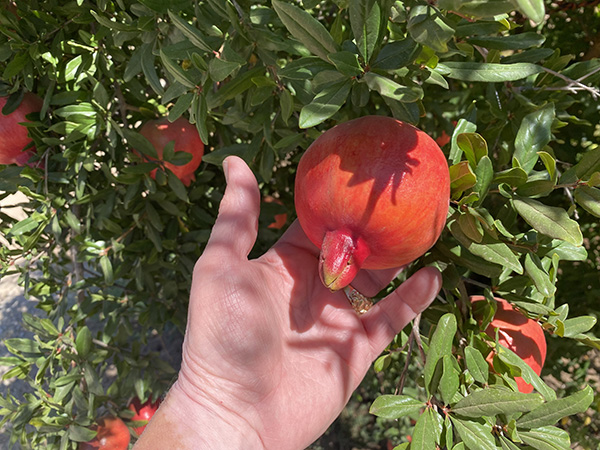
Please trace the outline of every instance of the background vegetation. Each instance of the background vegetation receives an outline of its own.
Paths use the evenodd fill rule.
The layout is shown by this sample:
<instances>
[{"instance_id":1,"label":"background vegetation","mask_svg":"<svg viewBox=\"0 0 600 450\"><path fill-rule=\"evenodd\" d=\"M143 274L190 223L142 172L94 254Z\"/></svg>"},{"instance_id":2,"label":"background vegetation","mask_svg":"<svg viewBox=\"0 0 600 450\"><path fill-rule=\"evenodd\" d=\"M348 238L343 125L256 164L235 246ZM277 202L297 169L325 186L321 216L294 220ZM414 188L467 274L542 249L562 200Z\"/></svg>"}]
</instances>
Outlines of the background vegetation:
<instances>
[{"instance_id":1,"label":"background vegetation","mask_svg":"<svg viewBox=\"0 0 600 450\"><path fill-rule=\"evenodd\" d=\"M44 105L28 126L36 151L37 167L0 166L0 192L26 194L26 219L18 221L0 211L0 228L6 244L0 250L1 274L18 273L27 296L36 299L41 315L23 317L23 325L35 338L3 341L12 355L0 361L12 367L4 377L25 379L32 389L22 399L10 395L0 401L0 416L13 427L11 441L32 448L72 448L96 434L90 427L105 413L127 417L129 399L164 393L175 377L179 362L177 350L184 328L192 267L207 241L225 185L220 165L225 156L235 153L248 162L259 180L262 193L282 202L264 204L254 256L263 253L284 230L269 228L275 214L286 213L288 225L294 219L293 186L295 167L302 153L321 132L342 121L369 114L388 115L415 124L435 138L452 137L444 146L452 179L452 203L447 226L438 244L405 272L433 263L444 272L444 289L437 302L421 318L419 328L408 326L377 362L344 413L314 448L408 448L434 449L564 449L579 441L580 448L599 448L598 396L587 373L598 357L599 342L592 332L598 312L600 255L599 247L600 185L599 111L600 47L598 2L523 0L466 1L318 0L293 1L15 0L0 11L0 94L9 97L3 113L16 109L26 91L41 96ZM512 353L499 349L492 373L482 361L490 346L466 299L474 294L502 296L543 325L550 349L543 380L535 375ZM187 188L168 170L150 178L152 151L137 132L145 121L164 116L172 121L183 116L194 124L207 149L195 181ZM539 394L525 395L505 389L518 374L530 380ZM489 301L486 318L490 318L495 304Z\"/></svg>"}]
</instances>

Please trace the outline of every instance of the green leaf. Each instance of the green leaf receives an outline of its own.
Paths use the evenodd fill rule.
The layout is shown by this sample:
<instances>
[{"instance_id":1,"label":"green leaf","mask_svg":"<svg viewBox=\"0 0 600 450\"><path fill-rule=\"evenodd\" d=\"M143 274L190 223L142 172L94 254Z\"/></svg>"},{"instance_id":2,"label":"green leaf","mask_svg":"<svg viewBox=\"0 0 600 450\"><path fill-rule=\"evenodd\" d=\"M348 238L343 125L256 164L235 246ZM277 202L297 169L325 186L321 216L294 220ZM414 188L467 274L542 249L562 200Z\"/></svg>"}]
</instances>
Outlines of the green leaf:
<instances>
[{"instance_id":1,"label":"green leaf","mask_svg":"<svg viewBox=\"0 0 600 450\"><path fill-rule=\"evenodd\" d=\"M483 239L484 235L483 227L477 218L472 214L466 212L460 215L456 221L465 237L476 243L481 243Z\"/></svg>"},{"instance_id":2,"label":"green leaf","mask_svg":"<svg viewBox=\"0 0 600 450\"><path fill-rule=\"evenodd\" d=\"M468 161L463 161L449 167L451 186L452 199L458 199L462 193L476 184L476 178L469 165Z\"/></svg>"},{"instance_id":3,"label":"green leaf","mask_svg":"<svg viewBox=\"0 0 600 450\"><path fill-rule=\"evenodd\" d=\"M206 145L208 145L208 140L209 134L207 124L208 108L206 99L205 95L201 94L197 94L192 103L194 110L194 122L200 138L202 142Z\"/></svg>"},{"instance_id":4,"label":"green leaf","mask_svg":"<svg viewBox=\"0 0 600 450\"><path fill-rule=\"evenodd\" d=\"M191 104L194 97L194 93L189 92L178 97L175 103L169 111L168 118L169 121L172 122L179 118L184 112L188 110Z\"/></svg>"},{"instance_id":5,"label":"green leaf","mask_svg":"<svg viewBox=\"0 0 600 450\"><path fill-rule=\"evenodd\" d=\"M421 409L425 408L425 403L421 401L412 398L406 395L382 395L377 397L371 406L369 412L373 415L387 419L397 419L401 417L418 413Z\"/></svg>"},{"instance_id":6,"label":"green leaf","mask_svg":"<svg viewBox=\"0 0 600 450\"><path fill-rule=\"evenodd\" d=\"M541 23L544 19L545 15L545 6L543 0L511 0L512 2L524 16L533 21L536 25Z\"/></svg>"},{"instance_id":7,"label":"green leaf","mask_svg":"<svg viewBox=\"0 0 600 450\"><path fill-rule=\"evenodd\" d=\"M449 404L452 403L454 397L457 393L460 385L458 365L453 355L444 355L442 359L442 374L439 383L438 389L445 404Z\"/></svg>"},{"instance_id":8,"label":"green leaf","mask_svg":"<svg viewBox=\"0 0 600 450\"><path fill-rule=\"evenodd\" d=\"M600 189L592 187L582 185L575 188L574 195L575 201L589 213L597 217L600 217Z\"/></svg>"},{"instance_id":9,"label":"green leaf","mask_svg":"<svg viewBox=\"0 0 600 450\"><path fill-rule=\"evenodd\" d=\"M373 64L374 68L385 70L396 70L405 67L414 62L421 50L421 46L411 38L409 36L408 38L398 41L389 42L383 46L376 59Z\"/></svg>"},{"instance_id":10,"label":"green leaf","mask_svg":"<svg viewBox=\"0 0 600 450\"><path fill-rule=\"evenodd\" d=\"M354 53L347 51L342 51L334 53L328 55L328 59L335 65L339 72L347 76L353 77L362 74L363 70L360 65L358 60L358 56Z\"/></svg>"},{"instance_id":11,"label":"green leaf","mask_svg":"<svg viewBox=\"0 0 600 450\"><path fill-rule=\"evenodd\" d=\"M98 23L110 29L118 31L138 31L136 27L132 25L125 24L120 22L113 21L106 17L97 13L97 12L92 9L88 10Z\"/></svg>"},{"instance_id":12,"label":"green leaf","mask_svg":"<svg viewBox=\"0 0 600 450\"><path fill-rule=\"evenodd\" d=\"M553 425L559 420L570 415L585 412L593 401L594 397L594 393L591 387L587 386L586 388L567 397L550 401L523 415L518 422L519 427L528 429L546 426Z\"/></svg>"},{"instance_id":13,"label":"green leaf","mask_svg":"<svg viewBox=\"0 0 600 450\"><path fill-rule=\"evenodd\" d=\"M328 62L328 54L337 52L338 48L334 40L325 27L317 20L307 12L292 4L277 0L273 0L272 4L278 16L292 36L301 42L310 52Z\"/></svg>"},{"instance_id":14,"label":"green leaf","mask_svg":"<svg viewBox=\"0 0 600 450\"><path fill-rule=\"evenodd\" d=\"M519 436L524 443L537 450L571 450L571 444L568 432L555 427L542 427L535 430L527 431L520 431Z\"/></svg>"},{"instance_id":15,"label":"green leaf","mask_svg":"<svg viewBox=\"0 0 600 450\"><path fill-rule=\"evenodd\" d=\"M169 10L168 13L170 19L173 24L191 43L202 50L206 52L212 52L213 50L207 42L206 38L199 30L177 15Z\"/></svg>"},{"instance_id":16,"label":"green leaf","mask_svg":"<svg viewBox=\"0 0 600 450\"><path fill-rule=\"evenodd\" d=\"M525 256L525 261L524 265L526 273L531 279L539 292L546 297L552 297L556 291L553 281L550 278L547 272L543 267L540 259L536 254L528 253Z\"/></svg>"},{"instance_id":17,"label":"green leaf","mask_svg":"<svg viewBox=\"0 0 600 450\"><path fill-rule=\"evenodd\" d=\"M552 136L551 129L555 114L554 104L550 103L544 107L525 116L521 122L520 126L515 139L515 148L514 157L519 161L520 165L526 173L530 173L538 159L538 152L542 150L550 141Z\"/></svg>"},{"instance_id":18,"label":"green leaf","mask_svg":"<svg viewBox=\"0 0 600 450\"><path fill-rule=\"evenodd\" d=\"M527 412L532 410L542 404L544 400L540 394L525 394L518 392L514 392L504 388L496 388L492 387L473 392L459 401L452 408L453 412L462 416L475 418L486 416L494 416L502 414L509 415L518 412Z\"/></svg>"},{"instance_id":19,"label":"green leaf","mask_svg":"<svg viewBox=\"0 0 600 450\"><path fill-rule=\"evenodd\" d=\"M159 95L163 95L164 91L157 73L155 66L155 55L153 54L152 45L147 43L146 43L141 46L142 49L141 62L142 71L148 83L155 93Z\"/></svg>"},{"instance_id":20,"label":"green leaf","mask_svg":"<svg viewBox=\"0 0 600 450\"><path fill-rule=\"evenodd\" d=\"M99 262L104 278L105 283L109 286L114 283L114 277L112 264L109 257L106 255L102 255L99 260Z\"/></svg>"},{"instance_id":21,"label":"green leaf","mask_svg":"<svg viewBox=\"0 0 600 450\"><path fill-rule=\"evenodd\" d=\"M459 163L462 157L462 151L458 145L457 140L458 140L458 136L464 133L471 133L475 132L477 128L475 124L469 120L461 118L458 122L453 132L451 139L451 147L449 159L453 165Z\"/></svg>"},{"instance_id":22,"label":"green leaf","mask_svg":"<svg viewBox=\"0 0 600 450\"><path fill-rule=\"evenodd\" d=\"M316 95L311 102L303 107L300 113L299 124L300 128L309 128L318 125L332 116L337 112L346 101L350 92L351 84L351 80L344 80L329 85Z\"/></svg>"},{"instance_id":23,"label":"green leaf","mask_svg":"<svg viewBox=\"0 0 600 450\"><path fill-rule=\"evenodd\" d=\"M410 447L411 450L430 450L436 447L436 424L436 419L434 415L438 415L438 413L431 408L427 408L419 417L415 425L412 435L412 439Z\"/></svg>"},{"instance_id":24,"label":"green leaf","mask_svg":"<svg viewBox=\"0 0 600 450\"><path fill-rule=\"evenodd\" d=\"M589 331L596 325L597 319L592 316L581 316L579 317L571 318L564 320L564 337L575 337L582 333L585 333Z\"/></svg>"},{"instance_id":25,"label":"green leaf","mask_svg":"<svg viewBox=\"0 0 600 450\"><path fill-rule=\"evenodd\" d=\"M241 67L241 63L234 61L227 61L218 57L212 58L209 63L209 71L211 78L216 82L220 82L224 80L236 70Z\"/></svg>"},{"instance_id":26,"label":"green leaf","mask_svg":"<svg viewBox=\"0 0 600 450\"><path fill-rule=\"evenodd\" d=\"M417 4L410 9L408 24L408 31L413 39L420 44L428 46L436 52L442 53L448 51L447 42L454 36L454 30L446 21L444 17L436 8L431 5Z\"/></svg>"},{"instance_id":27,"label":"green leaf","mask_svg":"<svg viewBox=\"0 0 600 450\"><path fill-rule=\"evenodd\" d=\"M515 366L519 368L521 372L521 376L525 382L530 384L543 396L545 400L550 401L556 399L556 395L555 391L548 387L538 375L533 370L530 366L519 357L516 353L500 344L498 347L498 355L499 359L509 365Z\"/></svg>"},{"instance_id":28,"label":"green leaf","mask_svg":"<svg viewBox=\"0 0 600 450\"><path fill-rule=\"evenodd\" d=\"M75 342L76 349L79 356L83 358L87 356L90 351L92 347L92 336L91 332L87 326L84 326L78 330Z\"/></svg>"},{"instance_id":29,"label":"green leaf","mask_svg":"<svg viewBox=\"0 0 600 450\"><path fill-rule=\"evenodd\" d=\"M468 39L468 42L473 45L481 46L489 49L504 50L515 50L526 49L532 47L537 47L543 44L545 40L544 36L534 32L524 32L524 33L502 36L479 36Z\"/></svg>"},{"instance_id":30,"label":"green leaf","mask_svg":"<svg viewBox=\"0 0 600 450\"><path fill-rule=\"evenodd\" d=\"M493 181L498 184L505 183L513 187L518 187L522 185L527 182L528 176L526 172L521 168L519 166L499 172L495 173Z\"/></svg>"},{"instance_id":31,"label":"green leaf","mask_svg":"<svg viewBox=\"0 0 600 450\"><path fill-rule=\"evenodd\" d=\"M397 101L409 103L415 102L421 98L422 94L417 92L416 91L405 86L403 86L388 78L369 71L362 78L369 88L376 91L383 96Z\"/></svg>"},{"instance_id":32,"label":"green leaf","mask_svg":"<svg viewBox=\"0 0 600 450\"><path fill-rule=\"evenodd\" d=\"M483 201L487 194L492 181L493 180L494 172L493 166L490 158L487 155L482 157L477 166L475 170L476 182L472 190L478 194L480 203Z\"/></svg>"},{"instance_id":33,"label":"green leaf","mask_svg":"<svg viewBox=\"0 0 600 450\"><path fill-rule=\"evenodd\" d=\"M196 87L196 84L191 80L188 77L181 67L168 57L161 48L159 52L160 57L163 63L163 65L176 81L185 86L192 89ZM220 79L216 81L221 81Z\"/></svg>"},{"instance_id":34,"label":"green leaf","mask_svg":"<svg viewBox=\"0 0 600 450\"><path fill-rule=\"evenodd\" d=\"M488 150L487 143L483 137L477 133L461 133L456 137L456 142L459 147L464 153L471 166L475 169L479 163L480 159L488 155Z\"/></svg>"},{"instance_id":35,"label":"green leaf","mask_svg":"<svg viewBox=\"0 0 600 450\"><path fill-rule=\"evenodd\" d=\"M133 149L150 157L150 158L157 159L158 155L154 146L148 139L139 133L129 129L124 128L122 131L127 141Z\"/></svg>"},{"instance_id":36,"label":"green leaf","mask_svg":"<svg viewBox=\"0 0 600 450\"><path fill-rule=\"evenodd\" d=\"M496 82L515 81L525 78L543 71L542 67L529 63L498 64L494 63L458 62L445 62L438 65L435 70L451 78L465 81L484 82Z\"/></svg>"},{"instance_id":37,"label":"green leaf","mask_svg":"<svg viewBox=\"0 0 600 450\"><path fill-rule=\"evenodd\" d=\"M489 365L481 353L472 346L467 346L464 350L465 357L465 361L467 368L475 381L482 383L487 383L489 374Z\"/></svg>"},{"instance_id":38,"label":"green leaf","mask_svg":"<svg viewBox=\"0 0 600 450\"><path fill-rule=\"evenodd\" d=\"M497 450L495 443L495 439L492 433L491 426L485 424L485 425L473 420L462 420L456 417L450 416L451 420L455 429L467 448L470 450Z\"/></svg>"},{"instance_id":39,"label":"green leaf","mask_svg":"<svg viewBox=\"0 0 600 450\"><path fill-rule=\"evenodd\" d=\"M507 245L497 240L485 233L481 243L474 242L465 235L457 222L453 222L450 227L451 233L459 242L473 254L482 258L485 260L512 270L519 274L523 274L523 268L520 263L519 259Z\"/></svg>"},{"instance_id":40,"label":"green leaf","mask_svg":"<svg viewBox=\"0 0 600 450\"><path fill-rule=\"evenodd\" d=\"M380 5L378 0L350 0L349 7L349 13L351 28L359 51L365 62L368 64L372 56L379 37L382 17Z\"/></svg>"},{"instance_id":41,"label":"green leaf","mask_svg":"<svg viewBox=\"0 0 600 450\"><path fill-rule=\"evenodd\" d=\"M168 176L168 184L171 189L179 199L185 202L189 202L188 196L187 194L187 190L185 186L181 181L173 172L169 171ZM177 153L182 153L181 151Z\"/></svg>"},{"instance_id":42,"label":"green leaf","mask_svg":"<svg viewBox=\"0 0 600 450\"><path fill-rule=\"evenodd\" d=\"M502 267L488 262L479 257L475 256L462 246L458 245L449 248L439 240L434 247L445 257L448 258L457 265L464 267L474 272L489 278L499 277L502 272Z\"/></svg>"},{"instance_id":43,"label":"green leaf","mask_svg":"<svg viewBox=\"0 0 600 450\"><path fill-rule=\"evenodd\" d=\"M78 442L87 442L93 439L97 435L97 431L91 430L76 424L71 424L68 428L68 436L71 441Z\"/></svg>"},{"instance_id":44,"label":"green leaf","mask_svg":"<svg viewBox=\"0 0 600 450\"><path fill-rule=\"evenodd\" d=\"M557 207L551 207L533 199L517 197L513 199L513 203L516 210L523 219L533 228L537 231L550 237L563 240L577 246L581 246L583 242L583 237L581 231L577 222L569 218L567 213L564 209Z\"/></svg>"},{"instance_id":45,"label":"green leaf","mask_svg":"<svg viewBox=\"0 0 600 450\"><path fill-rule=\"evenodd\" d=\"M431 339L426 363L423 371L424 375L426 389L429 393L430 386L438 361L442 359L446 355L451 355L453 342L457 329L457 322L454 314L448 313L441 317Z\"/></svg>"}]
</instances>

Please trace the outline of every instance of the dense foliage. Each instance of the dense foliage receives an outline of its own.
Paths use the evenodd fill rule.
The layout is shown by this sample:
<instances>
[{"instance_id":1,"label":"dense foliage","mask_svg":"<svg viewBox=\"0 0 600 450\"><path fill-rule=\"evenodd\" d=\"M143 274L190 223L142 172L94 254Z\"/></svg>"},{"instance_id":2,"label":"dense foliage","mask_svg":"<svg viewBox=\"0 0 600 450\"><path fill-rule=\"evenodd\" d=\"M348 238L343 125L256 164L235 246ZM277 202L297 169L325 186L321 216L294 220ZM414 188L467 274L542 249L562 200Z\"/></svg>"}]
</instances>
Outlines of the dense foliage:
<instances>
[{"instance_id":1,"label":"dense foliage","mask_svg":"<svg viewBox=\"0 0 600 450\"><path fill-rule=\"evenodd\" d=\"M21 192L26 219L18 221L0 210L2 275L18 272L27 296L36 299L40 315L25 315L23 326L34 334L33 339L8 339L4 343L12 355L0 361L12 367L4 377L25 379L32 388L24 397L0 399L0 414L12 427L12 441L36 448L73 448L96 435L92 425L106 413L132 418L126 404L136 395L142 402L167 390L178 368L177 345L184 330L191 271L209 236L225 184L220 164L227 155L240 155L255 172L263 194L280 200L263 204L256 254L261 254L284 231L268 226L283 212L293 221L293 177L300 155L321 132L342 121L370 114L388 115L414 124L436 138L452 137L444 146L452 181L452 201L445 230L434 248L404 273L430 263L442 269L445 284L439 299L382 354L360 392L381 392L370 409L398 449L430 449L569 449L570 433L554 425L563 417L586 411L595 397L592 388L579 385L558 395L517 356L483 332L494 315L494 296L503 297L545 328L550 348L564 342L599 349L600 342L591 332L599 292L600 149L598 139L600 61L594 52L600 38L594 35L600 16L596 2L545 4L540 0L440 1L346 0L204 0L200 1L116 0L15 0L0 12L0 95L9 97L2 111L5 115L17 108L26 91L41 96L44 105L27 126L37 152L28 166L0 166L0 197ZM203 161L189 187L155 159L156 151L139 132L145 122L165 116L171 121L184 117L195 126L206 147ZM475 320L467 297L482 293L488 300L481 321ZM167 145L162 155L166 161L180 166L190 160ZM535 395L516 392L516 375L535 385ZM388 432L401 427L413 436L410 445L403 434ZM493 347L493 371L484 359ZM355 410L365 417L365 398Z\"/></svg>"}]
</instances>

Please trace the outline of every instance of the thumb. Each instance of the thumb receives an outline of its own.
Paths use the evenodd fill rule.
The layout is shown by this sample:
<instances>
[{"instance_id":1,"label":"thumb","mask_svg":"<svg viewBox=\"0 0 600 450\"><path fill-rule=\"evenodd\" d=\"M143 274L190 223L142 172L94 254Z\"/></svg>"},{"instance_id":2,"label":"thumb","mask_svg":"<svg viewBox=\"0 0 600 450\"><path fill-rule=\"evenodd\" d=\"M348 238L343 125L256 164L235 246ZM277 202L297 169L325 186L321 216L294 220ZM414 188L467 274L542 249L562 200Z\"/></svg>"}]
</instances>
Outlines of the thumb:
<instances>
[{"instance_id":1,"label":"thumb","mask_svg":"<svg viewBox=\"0 0 600 450\"><path fill-rule=\"evenodd\" d=\"M222 162L227 182L227 186L219 208L219 212L204 253L221 260L225 258L247 258L257 238L260 195L256 178L248 166L241 158L234 156L229 156Z\"/></svg>"}]
</instances>

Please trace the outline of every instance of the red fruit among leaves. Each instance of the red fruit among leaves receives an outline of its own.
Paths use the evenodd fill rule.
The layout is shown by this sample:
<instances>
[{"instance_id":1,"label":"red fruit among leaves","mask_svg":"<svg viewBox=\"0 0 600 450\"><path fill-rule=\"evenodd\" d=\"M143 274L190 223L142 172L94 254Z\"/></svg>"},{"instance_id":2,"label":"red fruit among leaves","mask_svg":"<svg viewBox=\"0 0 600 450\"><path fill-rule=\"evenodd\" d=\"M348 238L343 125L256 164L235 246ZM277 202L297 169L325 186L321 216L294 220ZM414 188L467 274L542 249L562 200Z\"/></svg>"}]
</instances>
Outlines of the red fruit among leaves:
<instances>
[{"instance_id":1,"label":"red fruit among leaves","mask_svg":"<svg viewBox=\"0 0 600 450\"><path fill-rule=\"evenodd\" d=\"M19 166L24 166L35 152L32 148L24 150L31 143L31 139L28 135L27 127L20 124L29 121L25 118L29 113L39 112L42 106L43 102L37 95L30 93L25 93L21 102L17 108L10 114L4 115L1 111L7 103L8 97L0 97L0 164L15 164Z\"/></svg>"},{"instance_id":2,"label":"red fruit among leaves","mask_svg":"<svg viewBox=\"0 0 600 450\"><path fill-rule=\"evenodd\" d=\"M284 227L287 221L287 213L282 213L280 214L274 214L274 221L267 227L271 229L276 229L278 230ZM278 199L271 196L266 196L263 198L263 202L268 203L275 203L279 205L283 205L283 203Z\"/></svg>"},{"instance_id":3,"label":"red fruit among leaves","mask_svg":"<svg viewBox=\"0 0 600 450\"><path fill-rule=\"evenodd\" d=\"M543 329L537 321L530 319L516 309L506 300L499 298L495 298L498 306L494 318L485 331L491 338L495 338L495 329L498 328L498 342L515 353L529 365L538 376L541 372L546 358L547 346ZM528 393L533 391L533 386L525 382L521 376L515 378L519 392ZM484 296L472 296L470 301L475 302L484 300ZM486 358L491 365L493 357L493 352Z\"/></svg>"},{"instance_id":4,"label":"red fruit among leaves","mask_svg":"<svg viewBox=\"0 0 600 450\"><path fill-rule=\"evenodd\" d=\"M125 450L128 448L130 440L130 433L128 428L121 419L114 417L103 417L98 421L97 430L97 436L91 441L84 443L80 443L79 450Z\"/></svg>"},{"instance_id":5,"label":"red fruit among leaves","mask_svg":"<svg viewBox=\"0 0 600 450\"><path fill-rule=\"evenodd\" d=\"M188 187L195 178L195 172L200 165L204 151L204 145L195 126L189 123L189 121L181 117L171 123L165 118L146 122L141 128L140 133L152 143L157 153L159 160L163 161L163 149L169 142L174 141L174 152L180 152L181 151L190 153L192 157L191 161L183 165L177 165L167 162L163 163L165 167L169 169ZM151 177L155 177L156 169L151 172Z\"/></svg>"},{"instance_id":6,"label":"red fruit among leaves","mask_svg":"<svg viewBox=\"0 0 600 450\"><path fill-rule=\"evenodd\" d=\"M308 149L300 160L295 183L295 205L300 224L310 240L321 249L319 267L322 282L331 290L338 290L348 285L360 269L383 269L399 267L414 261L434 245L445 225L449 203L450 181L446 158L434 140L416 127L388 117L378 116L367 116L340 124L322 134Z\"/></svg>"},{"instance_id":7,"label":"red fruit among leaves","mask_svg":"<svg viewBox=\"0 0 600 450\"><path fill-rule=\"evenodd\" d=\"M152 403L151 398L142 404L136 396L127 407L135 413L131 420L134 421L146 421L146 424L139 426L135 427L134 430L138 436L142 434L147 425L148 421L152 418L154 414L158 409L161 402L160 399Z\"/></svg>"}]
</instances>

